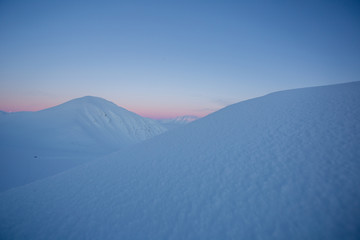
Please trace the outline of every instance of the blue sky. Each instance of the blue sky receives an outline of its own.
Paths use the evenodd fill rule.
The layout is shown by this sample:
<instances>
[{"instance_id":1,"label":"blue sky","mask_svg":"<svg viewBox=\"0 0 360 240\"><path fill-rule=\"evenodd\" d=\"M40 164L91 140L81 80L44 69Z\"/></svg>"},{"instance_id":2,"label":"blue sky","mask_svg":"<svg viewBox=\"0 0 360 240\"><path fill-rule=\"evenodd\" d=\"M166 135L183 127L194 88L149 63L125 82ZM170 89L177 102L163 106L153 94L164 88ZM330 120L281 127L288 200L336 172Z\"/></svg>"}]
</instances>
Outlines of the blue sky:
<instances>
[{"instance_id":1,"label":"blue sky","mask_svg":"<svg viewBox=\"0 0 360 240\"><path fill-rule=\"evenodd\" d=\"M37 110L56 105L73 98L89 95L102 97L141 115L160 118L188 114L202 116L232 103L284 89L340 83L360 80L360 4L356 1L175 1L34 1L0 0L0 109L8 111Z\"/></svg>"}]
</instances>

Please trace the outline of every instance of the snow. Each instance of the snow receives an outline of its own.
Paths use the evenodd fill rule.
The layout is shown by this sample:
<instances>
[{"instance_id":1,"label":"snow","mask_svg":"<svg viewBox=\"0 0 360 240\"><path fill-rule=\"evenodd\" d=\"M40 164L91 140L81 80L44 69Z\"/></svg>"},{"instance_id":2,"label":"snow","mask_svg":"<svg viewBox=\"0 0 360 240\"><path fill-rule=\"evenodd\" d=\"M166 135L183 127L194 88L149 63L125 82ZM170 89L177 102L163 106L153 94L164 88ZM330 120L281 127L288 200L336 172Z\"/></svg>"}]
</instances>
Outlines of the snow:
<instances>
[{"instance_id":1,"label":"snow","mask_svg":"<svg viewBox=\"0 0 360 240\"><path fill-rule=\"evenodd\" d=\"M37 112L22 112L0 115L0 139L1 143L0 150L1 154L0 169L0 191L16 186L28 183L34 180L49 176L98 157L113 152L162 133L167 130L154 120L142 117L124 109L110 102L100 98L87 96L82 98L75 99L55 107Z\"/></svg>"},{"instance_id":2,"label":"snow","mask_svg":"<svg viewBox=\"0 0 360 240\"><path fill-rule=\"evenodd\" d=\"M0 194L0 239L7 239L308 239L360 239L360 82L346 84L300 89L278 92L232 105L208 116L135 145L130 148L51 177Z\"/></svg>"}]
</instances>

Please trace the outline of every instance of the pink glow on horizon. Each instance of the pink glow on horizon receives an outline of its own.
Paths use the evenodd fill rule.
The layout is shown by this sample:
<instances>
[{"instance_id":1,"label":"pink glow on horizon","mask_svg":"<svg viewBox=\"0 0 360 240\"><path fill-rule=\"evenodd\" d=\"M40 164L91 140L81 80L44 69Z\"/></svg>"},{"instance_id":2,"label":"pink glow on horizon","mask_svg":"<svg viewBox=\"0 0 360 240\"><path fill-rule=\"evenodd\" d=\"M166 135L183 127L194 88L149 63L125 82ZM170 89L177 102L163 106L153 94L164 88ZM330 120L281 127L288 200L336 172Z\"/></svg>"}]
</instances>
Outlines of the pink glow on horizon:
<instances>
[{"instance_id":1,"label":"pink glow on horizon","mask_svg":"<svg viewBox=\"0 0 360 240\"><path fill-rule=\"evenodd\" d=\"M174 109L158 108L131 106L132 107L122 106L116 103L115 104L139 115L145 117L153 119L165 119L174 118L180 116L191 115L199 117L203 117L211 113L213 111L208 111L198 112L183 108L179 109ZM28 104L24 104L24 102L17 101L17 102L8 103L4 103L0 104L0 110L7 112L17 112L28 111L33 112L43 110L49 108L51 108L66 102L67 101L60 102L60 103L48 101L46 102L40 102Z\"/></svg>"},{"instance_id":2,"label":"pink glow on horizon","mask_svg":"<svg viewBox=\"0 0 360 240\"><path fill-rule=\"evenodd\" d=\"M170 109L157 109L145 108L147 109L141 108L131 108L125 107L126 109L135 113L143 117L154 119L166 119L173 118L181 116L190 115L196 116L201 118L211 113L212 112L201 112L201 114L198 113L200 112L195 112L190 110L182 109L174 109L168 110Z\"/></svg>"},{"instance_id":3,"label":"pink glow on horizon","mask_svg":"<svg viewBox=\"0 0 360 240\"><path fill-rule=\"evenodd\" d=\"M199 117L200 118L205 116L213 112L215 112L210 110L204 111L199 111L193 109L197 107L184 107L179 105L174 107L170 106L162 106L156 105L156 107L150 107L152 106L147 107L139 104L135 105L127 106L119 104L115 102L115 104L141 116L153 119L168 119L177 117L182 116L190 115Z\"/></svg>"}]
</instances>

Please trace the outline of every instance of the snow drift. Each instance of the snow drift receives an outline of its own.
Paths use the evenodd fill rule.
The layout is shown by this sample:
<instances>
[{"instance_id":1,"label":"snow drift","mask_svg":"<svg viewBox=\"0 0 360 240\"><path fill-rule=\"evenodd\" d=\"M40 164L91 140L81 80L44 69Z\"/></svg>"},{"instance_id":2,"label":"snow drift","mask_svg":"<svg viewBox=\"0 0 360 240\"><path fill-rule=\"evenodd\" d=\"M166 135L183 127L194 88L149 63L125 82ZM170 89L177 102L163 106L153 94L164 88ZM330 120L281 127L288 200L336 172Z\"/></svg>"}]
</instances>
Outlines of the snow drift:
<instances>
[{"instance_id":1,"label":"snow drift","mask_svg":"<svg viewBox=\"0 0 360 240\"><path fill-rule=\"evenodd\" d=\"M110 153L164 132L166 129L154 120L142 117L101 98L87 96L73 100L52 108L36 112L28 112L8 113L0 116L0 139L1 143L0 150L1 155L0 168L0 190L19 185L59 172L104 154Z\"/></svg>"},{"instance_id":2,"label":"snow drift","mask_svg":"<svg viewBox=\"0 0 360 240\"><path fill-rule=\"evenodd\" d=\"M283 91L235 104L199 120L141 143L130 149L92 163L87 164L41 181L0 194L0 239L7 239L308 239L360 239L360 81L347 84Z\"/></svg>"}]
</instances>

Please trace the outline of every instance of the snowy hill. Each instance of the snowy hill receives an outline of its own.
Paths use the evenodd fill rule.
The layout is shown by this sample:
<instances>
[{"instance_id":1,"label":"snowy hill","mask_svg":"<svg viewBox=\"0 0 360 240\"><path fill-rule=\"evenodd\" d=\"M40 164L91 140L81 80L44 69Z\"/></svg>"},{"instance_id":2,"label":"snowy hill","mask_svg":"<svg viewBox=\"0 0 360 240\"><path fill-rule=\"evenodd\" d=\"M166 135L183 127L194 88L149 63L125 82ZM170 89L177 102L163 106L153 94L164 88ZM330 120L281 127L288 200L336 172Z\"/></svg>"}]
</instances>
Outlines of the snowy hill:
<instances>
[{"instance_id":1,"label":"snowy hill","mask_svg":"<svg viewBox=\"0 0 360 240\"><path fill-rule=\"evenodd\" d=\"M72 123L76 122L82 128L80 133L93 138L96 142L96 144L100 144L107 148L111 147L117 150L121 144L137 143L164 132L164 128L151 119L142 117L136 114L118 106L113 103L101 98L88 96L86 97L78 98L53 108L47 109L39 112L42 118L53 118L57 115L61 120L60 124L64 124L64 118L69 118L65 121Z\"/></svg>"},{"instance_id":2,"label":"snowy hill","mask_svg":"<svg viewBox=\"0 0 360 240\"><path fill-rule=\"evenodd\" d=\"M141 143L127 150L40 181L0 194L0 239L208 239L360 239L360 82L346 84L282 91L232 105L199 120Z\"/></svg>"},{"instance_id":3,"label":"snowy hill","mask_svg":"<svg viewBox=\"0 0 360 240\"><path fill-rule=\"evenodd\" d=\"M191 115L187 115L183 116L179 116L174 118L164 119L162 119L156 120L161 124L166 128L170 130L184 125L199 119L199 117Z\"/></svg>"},{"instance_id":4,"label":"snowy hill","mask_svg":"<svg viewBox=\"0 0 360 240\"><path fill-rule=\"evenodd\" d=\"M36 112L22 112L0 115L0 139L1 143L0 150L1 155L0 168L0 190L27 183L30 181L54 174L104 154L112 152L162 133L167 130L154 120L139 116L103 99L95 97L84 97L75 99L55 107Z\"/></svg>"}]
</instances>

